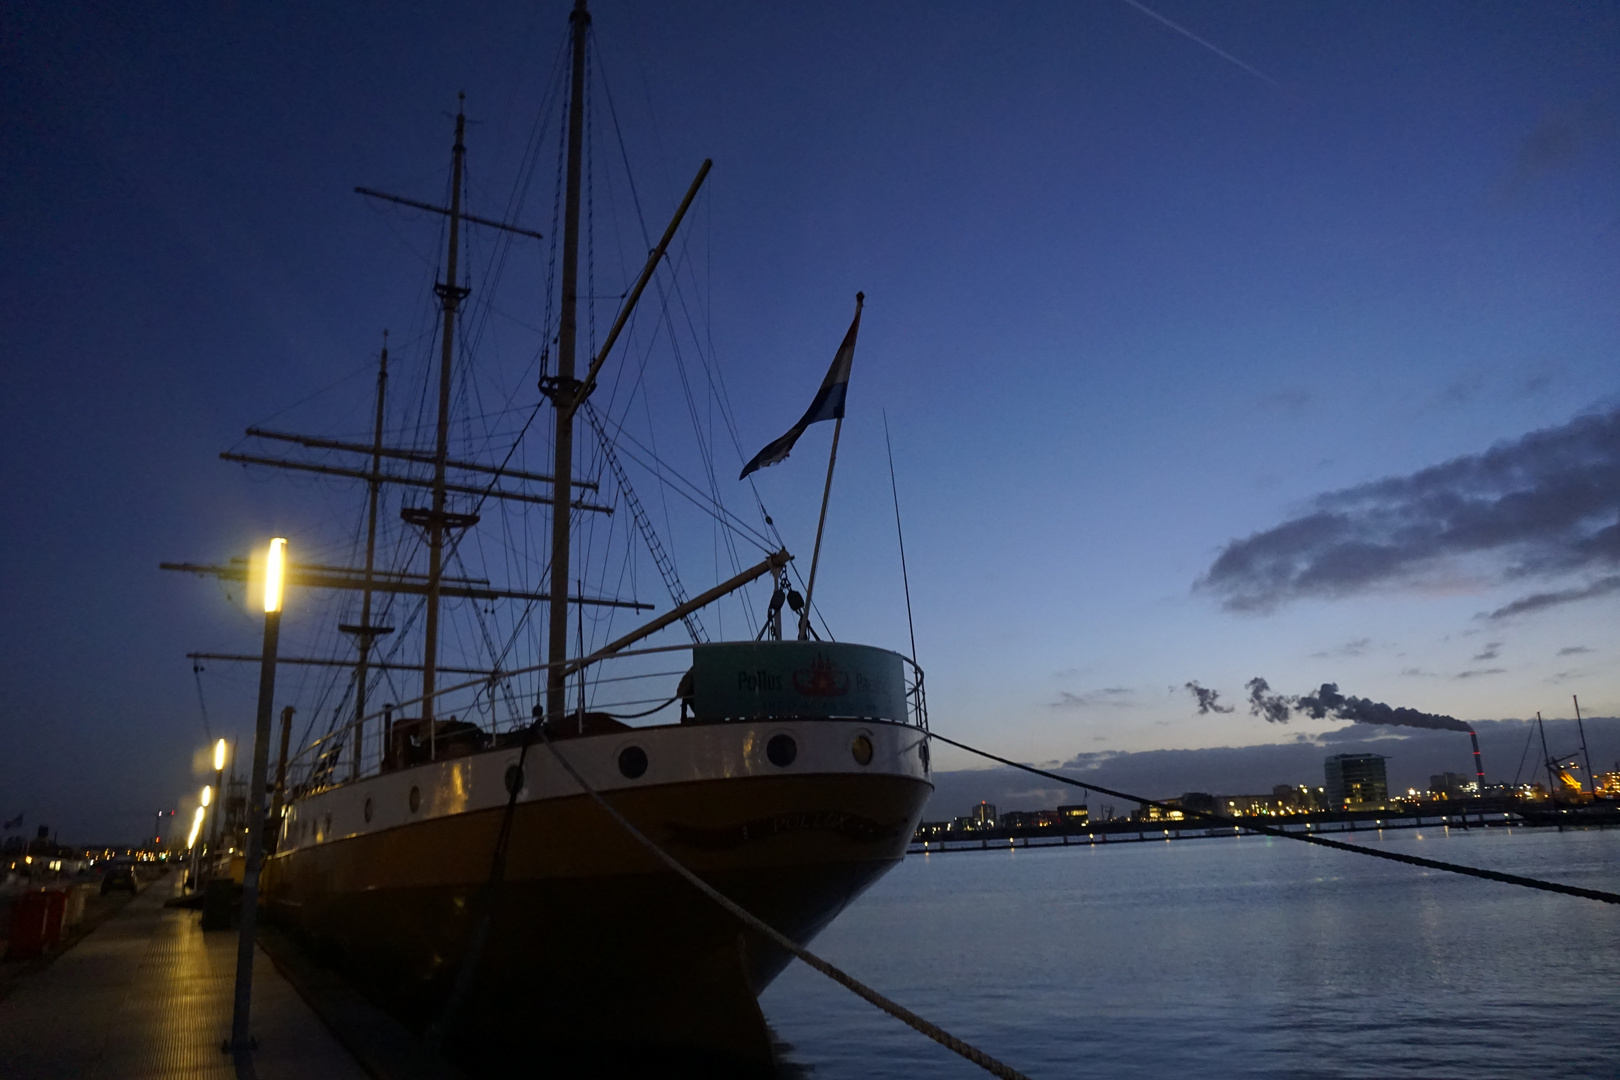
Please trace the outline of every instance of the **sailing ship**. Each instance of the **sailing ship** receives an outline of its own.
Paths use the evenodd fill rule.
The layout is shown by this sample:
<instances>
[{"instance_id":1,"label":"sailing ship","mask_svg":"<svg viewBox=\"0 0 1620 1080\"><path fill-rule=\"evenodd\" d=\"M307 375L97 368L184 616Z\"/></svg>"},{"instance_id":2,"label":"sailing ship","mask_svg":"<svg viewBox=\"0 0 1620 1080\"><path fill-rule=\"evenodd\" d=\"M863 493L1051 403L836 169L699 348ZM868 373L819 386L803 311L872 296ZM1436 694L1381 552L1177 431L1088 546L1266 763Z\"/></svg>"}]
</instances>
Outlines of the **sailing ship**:
<instances>
[{"instance_id":1,"label":"sailing ship","mask_svg":"<svg viewBox=\"0 0 1620 1080\"><path fill-rule=\"evenodd\" d=\"M371 443L249 429L250 438L370 459L349 467L228 451L228 461L302 469L367 484L364 565L334 568L293 559L286 582L294 591L341 590L361 598L358 619L338 626L353 641L353 660L288 661L346 665L345 715L316 737L289 748L290 709L284 711L263 890L266 910L324 949L360 986L408 1021L474 1058L514 1045L552 1061L569 1052L651 1047L764 1073L771 1069L770 1038L756 998L791 958L672 872L591 797L591 788L641 833L713 887L798 943L807 943L865 889L901 860L931 790L923 677L913 657L816 633L813 568L801 599L790 553L779 544L711 589L688 599L616 452L614 426L590 402L605 364L709 169L705 164L587 367L579 364L582 159L588 10L577 0L571 16L560 291L552 357L542 364L539 388L554 431L547 474L451 456L458 317L470 291L458 265L463 226L539 235L462 209L465 117L457 115L448 207L360 190L442 215L448 236L438 315L437 409L431 450L386 445L387 347L380 359ZM585 610L646 610L645 602L585 594L574 563L583 518L627 510L671 596L671 609L598 646L585 641ZM506 499L547 508L547 590L501 587L452 568L489 506ZM449 602L543 606L548 613L544 660L514 668L509 638L482 667L449 668L439 654ZM399 511L427 565L378 564L379 500L396 483L427 492L427 504ZM751 586L770 590L763 617L742 640L710 641L699 613ZM420 664L404 663L379 612L393 602L419 605L408 618L421 641ZM420 671L420 694L376 709L377 678ZM533 679L532 708L499 720L497 705L522 675ZM251 573L243 561L224 566L165 565L242 581ZM846 380L860 309L834 364ZM842 386L832 410L826 389L812 410L842 422ZM595 456L595 478L575 475L586 448Z\"/></svg>"}]
</instances>

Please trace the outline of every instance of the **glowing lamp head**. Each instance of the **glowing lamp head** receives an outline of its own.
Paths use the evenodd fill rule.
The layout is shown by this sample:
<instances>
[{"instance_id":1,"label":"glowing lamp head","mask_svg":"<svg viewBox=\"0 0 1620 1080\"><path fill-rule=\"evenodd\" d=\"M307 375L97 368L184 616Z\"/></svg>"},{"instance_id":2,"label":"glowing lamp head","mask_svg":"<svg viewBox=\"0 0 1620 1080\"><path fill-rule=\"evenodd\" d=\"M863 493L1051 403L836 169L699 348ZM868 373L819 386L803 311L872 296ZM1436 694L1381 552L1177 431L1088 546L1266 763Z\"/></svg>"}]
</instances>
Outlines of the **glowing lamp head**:
<instances>
[{"instance_id":1,"label":"glowing lamp head","mask_svg":"<svg viewBox=\"0 0 1620 1080\"><path fill-rule=\"evenodd\" d=\"M209 785L205 785L201 792L200 807L205 808L210 805L212 796L212 787Z\"/></svg>"},{"instance_id":2,"label":"glowing lamp head","mask_svg":"<svg viewBox=\"0 0 1620 1080\"><path fill-rule=\"evenodd\" d=\"M287 541L283 538L275 538L270 541L266 567L264 602L264 613L275 613L281 611L285 572L285 552Z\"/></svg>"},{"instance_id":3,"label":"glowing lamp head","mask_svg":"<svg viewBox=\"0 0 1620 1080\"><path fill-rule=\"evenodd\" d=\"M226 761L226 751L227 747L226 740L222 738L217 741L214 749L213 762L216 772L220 772L224 769Z\"/></svg>"},{"instance_id":4,"label":"glowing lamp head","mask_svg":"<svg viewBox=\"0 0 1620 1080\"><path fill-rule=\"evenodd\" d=\"M189 848L195 846L196 841L201 829L204 819L204 808L198 807L194 814L194 818L186 846Z\"/></svg>"}]
</instances>

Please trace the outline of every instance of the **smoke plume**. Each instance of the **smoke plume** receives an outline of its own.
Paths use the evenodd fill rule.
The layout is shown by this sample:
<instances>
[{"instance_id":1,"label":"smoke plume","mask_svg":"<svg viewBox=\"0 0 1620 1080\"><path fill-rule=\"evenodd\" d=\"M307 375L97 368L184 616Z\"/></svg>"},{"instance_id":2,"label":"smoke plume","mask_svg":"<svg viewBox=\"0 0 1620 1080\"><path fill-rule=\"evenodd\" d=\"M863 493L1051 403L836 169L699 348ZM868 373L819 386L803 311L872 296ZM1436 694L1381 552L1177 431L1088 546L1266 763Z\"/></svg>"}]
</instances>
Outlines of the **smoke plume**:
<instances>
[{"instance_id":1,"label":"smoke plume","mask_svg":"<svg viewBox=\"0 0 1620 1080\"><path fill-rule=\"evenodd\" d=\"M1352 721L1356 723L1464 731L1472 730L1467 723L1447 715L1431 714L1405 707L1395 707L1363 698L1341 695L1336 684L1324 683L1316 693L1296 698L1293 706L1316 720L1329 717Z\"/></svg>"},{"instance_id":2,"label":"smoke plume","mask_svg":"<svg viewBox=\"0 0 1620 1080\"><path fill-rule=\"evenodd\" d=\"M1407 707L1397 707L1363 698L1342 694L1336 683L1323 683L1316 692L1300 696L1273 693L1266 679L1257 676L1246 684L1250 713L1273 723L1285 723L1296 712L1318 720L1330 718L1364 724L1446 730L1471 731L1470 724L1448 715L1427 713ZM1202 714L1206 695L1212 708L1218 692L1188 682L1187 687L1198 697Z\"/></svg>"},{"instance_id":3,"label":"smoke plume","mask_svg":"<svg viewBox=\"0 0 1620 1080\"><path fill-rule=\"evenodd\" d=\"M1257 676L1246 684L1249 694L1250 711L1252 715L1259 716L1273 723L1286 723L1293 709L1293 699L1283 695L1272 693L1266 679Z\"/></svg>"},{"instance_id":4,"label":"smoke plume","mask_svg":"<svg viewBox=\"0 0 1620 1080\"><path fill-rule=\"evenodd\" d=\"M1198 715L1205 715L1212 712L1219 713L1230 713L1234 711L1234 706L1219 704L1219 690L1203 687L1195 680L1186 683L1185 688L1193 694L1198 702Z\"/></svg>"}]
</instances>

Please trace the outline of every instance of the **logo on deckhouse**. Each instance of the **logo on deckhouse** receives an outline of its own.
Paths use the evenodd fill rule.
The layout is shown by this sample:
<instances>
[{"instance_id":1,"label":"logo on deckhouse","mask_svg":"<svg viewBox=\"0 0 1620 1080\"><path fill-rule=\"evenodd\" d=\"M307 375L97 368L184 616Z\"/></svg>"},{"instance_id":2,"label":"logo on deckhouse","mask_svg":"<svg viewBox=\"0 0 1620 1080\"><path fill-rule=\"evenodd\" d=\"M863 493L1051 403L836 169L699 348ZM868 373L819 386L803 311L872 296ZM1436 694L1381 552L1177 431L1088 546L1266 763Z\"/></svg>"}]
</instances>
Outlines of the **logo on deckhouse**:
<instances>
[{"instance_id":1,"label":"logo on deckhouse","mask_svg":"<svg viewBox=\"0 0 1620 1080\"><path fill-rule=\"evenodd\" d=\"M850 686L850 676L840 669L825 655L818 652L808 669L802 669L794 672L792 678L793 687L800 695L812 697L839 697L848 693Z\"/></svg>"}]
</instances>

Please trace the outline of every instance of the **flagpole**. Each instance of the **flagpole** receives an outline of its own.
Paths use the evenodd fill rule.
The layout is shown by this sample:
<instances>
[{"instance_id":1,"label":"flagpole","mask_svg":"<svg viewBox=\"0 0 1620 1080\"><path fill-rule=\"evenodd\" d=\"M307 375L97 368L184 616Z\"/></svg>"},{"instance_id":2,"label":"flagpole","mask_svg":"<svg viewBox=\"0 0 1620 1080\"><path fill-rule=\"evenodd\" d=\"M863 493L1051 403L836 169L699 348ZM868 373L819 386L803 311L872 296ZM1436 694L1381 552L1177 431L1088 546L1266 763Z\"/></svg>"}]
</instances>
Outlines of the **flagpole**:
<instances>
[{"instance_id":1,"label":"flagpole","mask_svg":"<svg viewBox=\"0 0 1620 1080\"><path fill-rule=\"evenodd\" d=\"M813 554L811 570L806 592L805 602L801 617L798 639L802 641L809 638L811 612L820 550L842 423L842 415L835 420L835 429L829 459L829 464Z\"/></svg>"}]
</instances>

